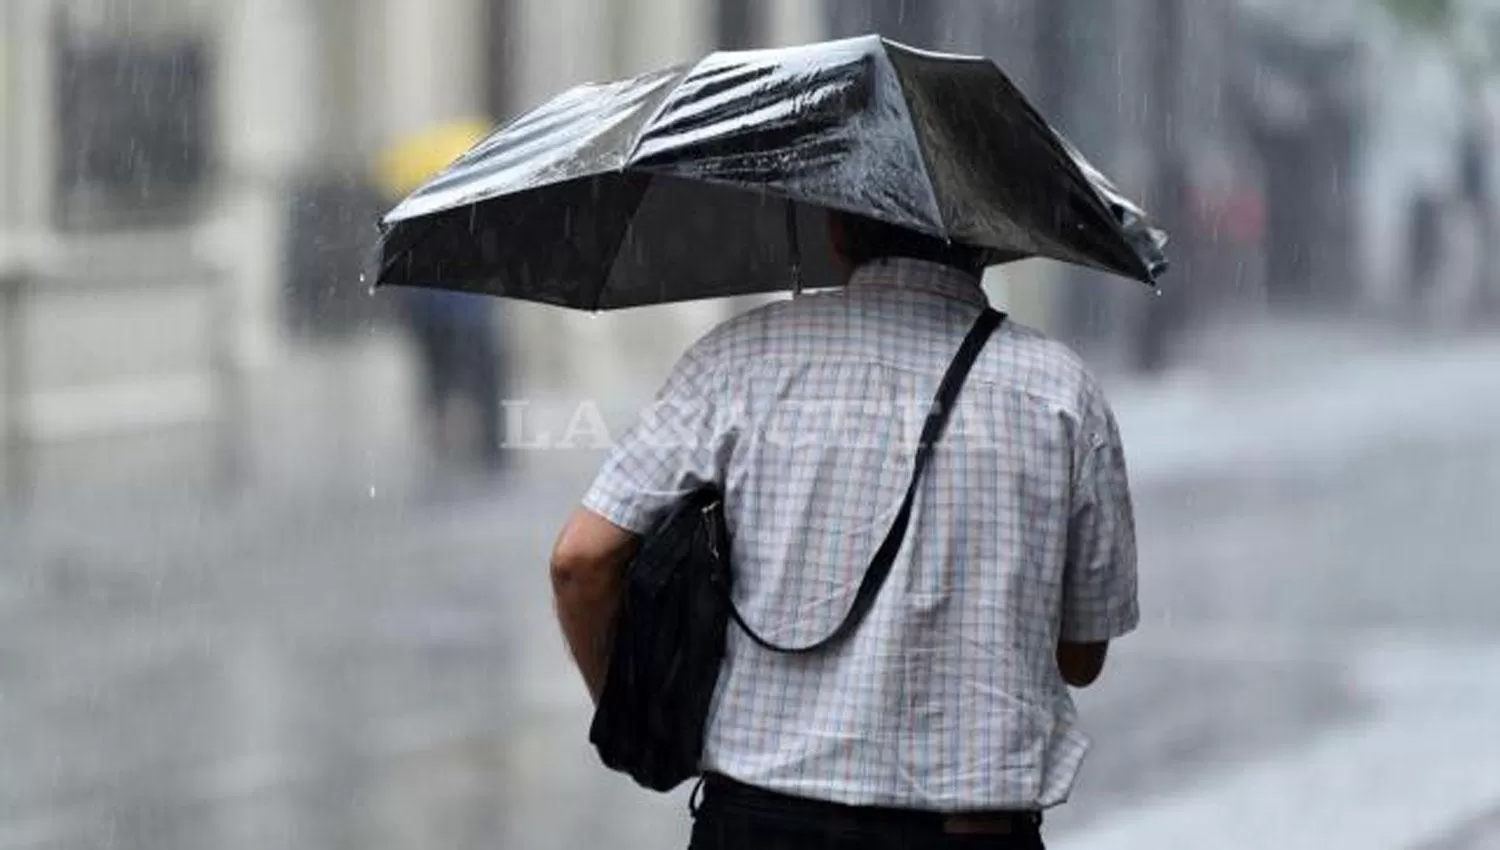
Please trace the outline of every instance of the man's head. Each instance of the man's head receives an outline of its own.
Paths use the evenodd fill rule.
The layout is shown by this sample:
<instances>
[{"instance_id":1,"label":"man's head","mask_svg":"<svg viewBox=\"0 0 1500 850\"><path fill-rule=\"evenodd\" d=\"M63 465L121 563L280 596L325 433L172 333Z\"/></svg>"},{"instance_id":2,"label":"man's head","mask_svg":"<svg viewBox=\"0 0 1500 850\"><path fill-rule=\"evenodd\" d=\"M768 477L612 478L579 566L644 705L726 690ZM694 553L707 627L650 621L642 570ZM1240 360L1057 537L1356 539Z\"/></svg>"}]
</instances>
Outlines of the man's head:
<instances>
[{"instance_id":1,"label":"man's head","mask_svg":"<svg viewBox=\"0 0 1500 850\"><path fill-rule=\"evenodd\" d=\"M991 251L950 242L903 227L848 213L835 211L829 213L829 228L835 251L851 269L876 260L901 257L928 261L952 267L979 276L987 266L997 262Z\"/></svg>"}]
</instances>

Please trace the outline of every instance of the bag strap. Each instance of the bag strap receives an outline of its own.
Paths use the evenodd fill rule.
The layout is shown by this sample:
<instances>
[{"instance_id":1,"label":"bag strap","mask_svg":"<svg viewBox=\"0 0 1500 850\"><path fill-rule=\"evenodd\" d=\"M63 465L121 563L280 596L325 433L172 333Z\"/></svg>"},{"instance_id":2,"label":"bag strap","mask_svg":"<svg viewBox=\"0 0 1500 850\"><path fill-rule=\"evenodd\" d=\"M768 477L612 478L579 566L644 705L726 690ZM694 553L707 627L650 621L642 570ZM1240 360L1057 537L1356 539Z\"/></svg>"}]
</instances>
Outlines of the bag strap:
<instances>
[{"instance_id":1,"label":"bag strap","mask_svg":"<svg viewBox=\"0 0 1500 850\"><path fill-rule=\"evenodd\" d=\"M882 586L889 574L904 540L919 486L936 442L940 439L967 376L990 337L1006 318L1005 314L986 307L968 333L942 379L933 404L927 415L917 449L911 479L901 506L884 540L875 554L861 582L849 612L833 633L813 644L800 647L781 646L765 639L749 626L731 599L729 605L733 619L755 643L768 650L789 654L812 654L840 641L850 634L869 613Z\"/></svg>"}]
</instances>

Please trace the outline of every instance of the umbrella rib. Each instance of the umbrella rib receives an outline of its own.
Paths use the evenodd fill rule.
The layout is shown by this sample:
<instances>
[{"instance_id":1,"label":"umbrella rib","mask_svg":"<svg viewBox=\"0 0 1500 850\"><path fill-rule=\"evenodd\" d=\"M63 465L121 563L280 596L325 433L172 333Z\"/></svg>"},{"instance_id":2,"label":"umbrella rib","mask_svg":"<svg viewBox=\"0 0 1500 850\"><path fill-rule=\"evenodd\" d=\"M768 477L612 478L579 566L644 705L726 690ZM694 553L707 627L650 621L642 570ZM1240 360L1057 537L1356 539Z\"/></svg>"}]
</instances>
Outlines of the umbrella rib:
<instances>
[{"instance_id":1,"label":"umbrella rib","mask_svg":"<svg viewBox=\"0 0 1500 850\"><path fill-rule=\"evenodd\" d=\"M902 92L901 105L906 112L903 126L910 137L918 156L918 160L931 203L942 231L943 238L947 241L952 241L943 210L938 198L926 150L916 130L912 115L910 102L906 94L908 89L898 63L892 60L888 52L882 51L890 68L895 75Z\"/></svg>"},{"instance_id":2,"label":"umbrella rib","mask_svg":"<svg viewBox=\"0 0 1500 850\"><path fill-rule=\"evenodd\" d=\"M906 113L906 120L900 122L912 138L912 147L916 147L916 163L922 166L922 181L927 187L927 199L933 203L933 213L938 214L938 224L942 229L942 239L953 242L953 237L948 230L948 219L942 213L942 204L938 200L938 187L933 181L932 165L927 161L927 148L922 145L921 135L916 134L916 123L912 119L912 103L907 95L906 76L901 75L901 67L899 62L891 59L891 53L885 47L885 40L882 36L880 53L885 59L886 64L895 76L895 81L901 89L901 107Z\"/></svg>"},{"instance_id":3,"label":"umbrella rib","mask_svg":"<svg viewBox=\"0 0 1500 850\"><path fill-rule=\"evenodd\" d=\"M382 261L376 275L374 285L380 286L387 273L391 271L399 260L409 257L417 248L422 246L439 227L435 219L423 219L424 226L405 248L395 255L390 257L381 257ZM392 230L402 225L411 223L410 219L391 225ZM385 234L381 234L384 242Z\"/></svg>"},{"instance_id":4,"label":"umbrella rib","mask_svg":"<svg viewBox=\"0 0 1500 850\"><path fill-rule=\"evenodd\" d=\"M638 153L646 134L665 110L673 95L700 62L689 65L680 66L684 69L679 73L677 81L667 89L647 120L642 123L625 156L620 165L620 171L624 170L630 166Z\"/></svg>"},{"instance_id":5,"label":"umbrella rib","mask_svg":"<svg viewBox=\"0 0 1500 850\"><path fill-rule=\"evenodd\" d=\"M951 242L951 235L949 231L943 209L938 199L929 164L927 160L927 153L908 116L907 129L913 138L913 142L918 154L918 159L931 202L939 224L942 230L943 239Z\"/></svg>"},{"instance_id":6,"label":"umbrella rib","mask_svg":"<svg viewBox=\"0 0 1500 850\"><path fill-rule=\"evenodd\" d=\"M677 80L664 92L647 120L643 122L620 164L618 169L622 174L627 171L635 159L647 133L665 110L673 95L700 62L681 66ZM655 177L648 174L634 208L623 230L618 244L591 306L591 312L599 312L605 291L613 277L615 266L618 261L620 249L629 235L631 225Z\"/></svg>"},{"instance_id":7,"label":"umbrella rib","mask_svg":"<svg viewBox=\"0 0 1500 850\"><path fill-rule=\"evenodd\" d=\"M679 73L678 79L665 91L649 117L641 125L620 163L617 170L622 174L627 171L638 153L646 134L665 110L673 94L687 77L696 63L690 67L686 65L682 66L685 70ZM621 233L620 242L616 247L590 308L592 314L600 311L604 294L612 278L621 248L628 237L631 225L654 178L648 175L635 206Z\"/></svg>"},{"instance_id":8,"label":"umbrella rib","mask_svg":"<svg viewBox=\"0 0 1500 850\"><path fill-rule=\"evenodd\" d=\"M1116 235L1129 252L1134 255L1149 279L1154 278L1149 261L1139 255L1130 245L1130 238L1123 225L1110 209L1109 203L1089 178L1079 160L1087 161L1079 150L1043 116L1037 108L1022 96L1002 70L994 66L1003 84L1016 94L1016 101L1033 124L1033 128L1063 175L1086 197L1093 201L1092 208ZM1108 271L1112 270L1094 263L1094 267ZM1146 217L1145 210L1138 210L1142 218Z\"/></svg>"},{"instance_id":9,"label":"umbrella rib","mask_svg":"<svg viewBox=\"0 0 1500 850\"><path fill-rule=\"evenodd\" d=\"M600 312L605 292L614 276L614 272L622 250L630 235L632 225L649 190L656 179L655 175L643 174L643 185L621 232L619 242L614 246L609 263L590 307L590 313Z\"/></svg>"}]
</instances>

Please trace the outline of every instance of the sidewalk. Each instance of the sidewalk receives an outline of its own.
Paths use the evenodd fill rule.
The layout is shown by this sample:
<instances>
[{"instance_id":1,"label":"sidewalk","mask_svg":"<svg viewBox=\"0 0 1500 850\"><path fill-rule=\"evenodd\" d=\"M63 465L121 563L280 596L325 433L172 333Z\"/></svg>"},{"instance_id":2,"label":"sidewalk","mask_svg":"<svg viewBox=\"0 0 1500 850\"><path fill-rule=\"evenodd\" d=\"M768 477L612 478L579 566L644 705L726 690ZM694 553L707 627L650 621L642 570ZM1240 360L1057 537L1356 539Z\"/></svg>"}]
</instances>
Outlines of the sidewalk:
<instances>
[{"instance_id":1,"label":"sidewalk","mask_svg":"<svg viewBox=\"0 0 1500 850\"><path fill-rule=\"evenodd\" d=\"M1378 446L1489 431L1500 424L1500 335L1445 339L1384 338L1368 333L1311 326L1247 328L1218 343L1200 367L1179 370L1156 383L1130 378L1105 381L1118 417L1135 480L1143 483L1209 477L1225 472L1277 474L1338 466Z\"/></svg>"},{"instance_id":2,"label":"sidewalk","mask_svg":"<svg viewBox=\"0 0 1500 850\"><path fill-rule=\"evenodd\" d=\"M1370 703L1365 717L1324 734L1296 750L1274 754L1168 794L1158 795L1082 829L1059 832L1052 843L1068 850L1195 850L1210 847L1226 850L1306 850L1347 847L1374 850L1467 850L1500 846L1495 816L1500 798L1500 742L1494 737L1492 708L1500 704L1500 683L1479 671L1500 669L1500 644L1442 642L1414 644L1409 636L1399 635L1387 642L1374 642L1355 655L1351 687Z\"/></svg>"}]
</instances>

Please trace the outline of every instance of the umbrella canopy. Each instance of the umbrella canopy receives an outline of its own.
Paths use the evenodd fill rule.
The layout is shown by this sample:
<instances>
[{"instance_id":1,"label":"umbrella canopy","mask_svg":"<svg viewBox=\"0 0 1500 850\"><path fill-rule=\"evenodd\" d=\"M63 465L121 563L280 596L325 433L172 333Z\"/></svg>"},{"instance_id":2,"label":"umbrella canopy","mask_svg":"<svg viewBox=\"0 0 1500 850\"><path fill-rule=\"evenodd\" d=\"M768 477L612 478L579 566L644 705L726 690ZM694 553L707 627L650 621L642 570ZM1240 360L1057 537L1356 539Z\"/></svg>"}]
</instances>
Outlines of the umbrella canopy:
<instances>
[{"instance_id":1,"label":"umbrella canopy","mask_svg":"<svg viewBox=\"0 0 1500 850\"><path fill-rule=\"evenodd\" d=\"M1050 257L1150 282L1165 268L1163 235L1041 118L997 66L985 59L928 53L869 36L786 49L715 53L691 66L569 90L489 137L390 212L383 223L378 283L454 288L594 310L808 287L836 286L844 282L827 233L828 210L849 212L1006 255Z\"/></svg>"}]
</instances>

